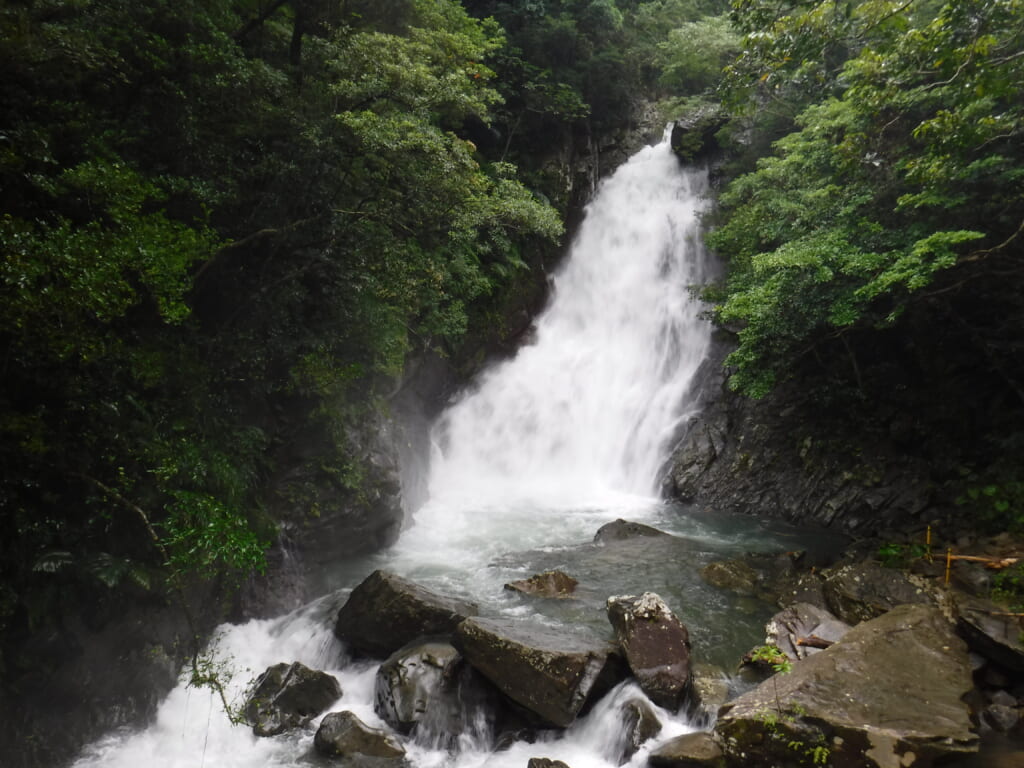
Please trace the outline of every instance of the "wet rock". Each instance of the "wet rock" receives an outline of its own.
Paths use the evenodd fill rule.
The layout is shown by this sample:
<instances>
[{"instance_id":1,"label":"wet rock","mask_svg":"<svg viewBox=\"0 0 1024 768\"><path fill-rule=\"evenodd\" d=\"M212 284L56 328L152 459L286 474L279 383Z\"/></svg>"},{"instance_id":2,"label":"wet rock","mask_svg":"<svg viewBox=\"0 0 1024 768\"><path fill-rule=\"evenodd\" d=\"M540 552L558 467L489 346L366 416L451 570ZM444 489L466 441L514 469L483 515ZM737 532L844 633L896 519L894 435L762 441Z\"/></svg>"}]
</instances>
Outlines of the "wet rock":
<instances>
[{"instance_id":1,"label":"wet rock","mask_svg":"<svg viewBox=\"0 0 1024 768\"><path fill-rule=\"evenodd\" d=\"M644 692L655 704L676 711L690 691L692 674L688 631L658 595L648 592L640 596L613 596L607 600L607 613L630 668Z\"/></svg>"},{"instance_id":2,"label":"wet rock","mask_svg":"<svg viewBox=\"0 0 1024 768\"><path fill-rule=\"evenodd\" d=\"M794 591L801 576L798 567L804 556L803 551L796 551L771 554L759 553L747 553L738 558L710 563L699 573L705 581L713 586L747 596L754 596L767 602L776 602L782 593Z\"/></svg>"},{"instance_id":3,"label":"wet rock","mask_svg":"<svg viewBox=\"0 0 1024 768\"><path fill-rule=\"evenodd\" d=\"M622 723L622 729L623 739L619 764L628 762L641 746L661 732L662 726L653 709L643 699L631 699L623 705L620 712Z\"/></svg>"},{"instance_id":4,"label":"wet rock","mask_svg":"<svg viewBox=\"0 0 1024 768\"><path fill-rule=\"evenodd\" d=\"M700 710L695 714L706 722L713 720L721 706L727 701L729 694L729 684L725 673L721 668L711 664L703 663L695 663L693 667L693 678L692 683L693 697L699 704Z\"/></svg>"},{"instance_id":5,"label":"wet rock","mask_svg":"<svg viewBox=\"0 0 1024 768\"><path fill-rule=\"evenodd\" d=\"M611 541L618 541L642 537L667 537L671 535L645 524L623 520L621 518L600 527L594 538L594 543L603 543Z\"/></svg>"},{"instance_id":6,"label":"wet rock","mask_svg":"<svg viewBox=\"0 0 1024 768\"><path fill-rule=\"evenodd\" d=\"M923 579L912 577L900 570L885 567L872 561L865 561L860 563L843 565L829 570L825 576L823 588L827 606L834 615L852 625L879 616L897 605L908 604L922 604L933 602L930 588Z\"/></svg>"},{"instance_id":7,"label":"wet rock","mask_svg":"<svg viewBox=\"0 0 1024 768\"><path fill-rule=\"evenodd\" d=\"M258 736L272 736L293 728L301 727L323 712L343 694L340 685L334 677L324 672L312 670L297 662L292 664L281 663L268 668L257 680L244 710L247 721L252 724L254 733Z\"/></svg>"},{"instance_id":8,"label":"wet rock","mask_svg":"<svg viewBox=\"0 0 1024 768\"><path fill-rule=\"evenodd\" d=\"M821 651L823 647L839 641L851 627L823 609L807 603L797 603L776 614L766 625L766 644L776 646L791 659L798 660Z\"/></svg>"},{"instance_id":9,"label":"wet rock","mask_svg":"<svg viewBox=\"0 0 1024 768\"><path fill-rule=\"evenodd\" d=\"M451 634L462 619L478 613L475 605L445 597L412 582L387 572L378 569L353 590L348 600L339 612L335 628L335 635L355 651L379 658L387 657L408 643L425 636Z\"/></svg>"},{"instance_id":10,"label":"wet rock","mask_svg":"<svg viewBox=\"0 0 1024 768\"><path fill-rule=\"evenodd\" d=\"M1024 624L1020 617L1001 615L1007 613L1006 609L984 599L963 597L958 602L957 609L958 615L957 628L971 648L1002 667L1017 673L1024 673L1024 646L1021 642L1021 635L1024 630Z\"/></svg>"},{"instance_id":11,"label":"wet rock","mask_svg":"<svg viewBox=\"0 0 1024 768\"><path fill-rule=\"evenodd\" d=\"M588 701L601 695L624 678L625 671L613 648L598 639L555 630L542 625L516 620L469 618L458 626L454 642L469 663L508 697L549 724L562 727L568 726Z\"/></svg>"},{"instance_id":12,"label":"wet rock","mask_svg":"<svg viewBox=\"0 0 1024 768\"><path fill-rule=\"evenodd\" d=\"M795 603L809 603L823 609L827 606L823 588L823 580L819 572L801 572L792 581L782 586L778 599L776 603L779 607L784 608Z\"/></svg>"},{"instance_id":13,"label":"wet rock","mask_svg":"<svg viewBox=\"0 0 1024 768\"><path fill-rule=\"evenodd\" d=\"M879 617L851 629L839 643L796 664L788 674L779 674L722 708L715 732L729 758L748 766L783 765L793 761L796 751L810 758L826 754L832 768L888 768L932 765L936 760L977 750L977 737L972 731L968 711L961 698L973 689L966 648L936 606L902 605Z\"/></svg>"},{"instance_id":14,"label":"wet rock","mask_svg":"<svg viewBox=\"0 0 1024 768\"><path fill-rule=\"evenodd\" d=\"M727 112L718 107L704 107L694 110L673 124L670 139L672 149L684 162L691 163L707 159L722 149L715 134L728 122Z\"/></svg>"},{"instance_id":15,"label":"wet rock","mask_svg":"<svg viewBox=\"0 0 1024 768\"><path fill-rule=\"evenodd\" d=\"M532 576L528 579L515 581L504 585L504 589L538 597L549 598L566 598L571 596L578 584L576 579L559 570L551 570Z\"/></svg>"},{"instance_id":16,"label":"wet rock","mask_svg":"<svg viewBox=\"0 0 1024 768\"><path fill-rule=\"evenodd\" d=\"M569 768L569 766L560 760L554 760L547 758L531 758L527 764L527 768Z\"/></svg>"},{"instance_id":17,"label":"wet rock","mask_svg":"<svg viewBox=\"0 0 1024 768\"><path fill-rule=\"evenodd\" d=\"M994 730L1001 732L1010 732L1021 725L1021 710L1017 708L1000 704L992 704L985 708L983 715L985 722Z\"/></svg>"},{"instance_id":18,"label":"wet rock","mask_svg":"<svg viewBox=\"0 0 1024 768\"><path fill-rule=\"evenodd\" d=\"M432 701L442 697L446 684L453 682L456 667L463 658L448 641L413 642L390 656L378 669L375 680L374 709L378 716L398 731L406 734L424 717Z\"/></svg>"},{"instance_id":19,"label":"wet rock","mask_svg":"<svg viewBox=\"0 0 1024 768\"><path fill-rule=\"evenodd\" d=\"M718 588L744 595L755 595L758 590L759 575L750 565L738 560L718 561L710 563L700 571L701 578L709 584Z\"/></svg>"},{"instance_id":20,"label":"wet rock","mask_svg":"<svg viewBox=\"0 0 1024 768\"><path fill-rule=\"evenodd\" d=\"M654 768L726 768L724 753L711 734L706 732L695 732L676 737L652 751L648 758L648 765Z\"/></svg>"},{"instance_id":21,"label":"wet rock","mask_svg":"<svg viewBox=\"0 0 1024 768\"><path fill-rule=\"evenodd\" d=\"M332 712L325 716L314 738L314 749L324 756L345 758L344 766L354 768L400 768L406 765L404 758L405 750L393 736L381 730L369 727L350 711Z\"/></svg>"}]
</instances>

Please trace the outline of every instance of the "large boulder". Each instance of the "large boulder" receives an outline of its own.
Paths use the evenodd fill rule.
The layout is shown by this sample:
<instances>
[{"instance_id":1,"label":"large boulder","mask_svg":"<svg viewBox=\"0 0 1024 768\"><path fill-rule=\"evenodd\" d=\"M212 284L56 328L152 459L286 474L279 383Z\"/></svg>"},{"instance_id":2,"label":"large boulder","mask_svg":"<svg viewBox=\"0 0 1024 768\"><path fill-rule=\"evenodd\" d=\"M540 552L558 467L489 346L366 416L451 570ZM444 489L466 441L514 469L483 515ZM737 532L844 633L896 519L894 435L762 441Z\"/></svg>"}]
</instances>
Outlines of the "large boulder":
<instances>
[{"instance_id":1,"label":"large boulder","mask_svg":"<svg viewBox=\"0 0 1024 768\"><path fill-rule=\"evenodd\" d=\"M392 573L377 570L356 587L340 610L335 627L335 635L351 649L370 656L385 658L410 642L425 636L451 634L462 620L477 613L476 605L445 597Z\"/></svg>"},{"instance_id":2,"label":"large boulder","mask_svg":"<svg viewBox=\"0 0 1024 768\"><path fill-rule=\"evenodd\" d=\"M923 579L900 570L885 567L873 561L866 561L858 563L843 565L829 570L822 585L827 606L834 615L851 625L879 616L897 605L931 603L935 601L930 587Z\"/></svg>"},{"instance_id":3,"label":"large boulder","mask_svg":"<svg viewBox=\"0 0 1024 768\"><path fill-rule=\"evenodd\" d=\"M406 765L404 748L394 737L382 730L369 727L350 711L332 712L324 717L314 738L314 747L318 753L328 757L343 758L346 768L400 768Z\"/></svg>"},{"instance_id":4,"label":"large boulder","mask_svg":"<svg viewBox=\"0 0 1024 768\"><path fill-rule=\"evenodd\" d=\"M714 731L731 761L752 768L771 768L826 758L831 768L904 768L928 766L941 759L977 750L977 736L972 731L968 710L962 699L973 687L966 646L935 606L907 604L851 629L839 643L794 665L792 671L777 675L722 708Z\"/></svg>"},{"instance_id":5,"label":"large boulder","mask_svg":"<svg viewBox=\"0 0 1024 768\"><path fill-rule=\"evenodd\" d=\"M326 673L310 669L299 662L291 664L281 663L268 668L257 680L244 708L245 716L257 736L272 736L293 728L301 727L323 712L343 694L340 685L334 677Z\"/></svg>"},{"instance_id":6,"label":"large boulder","mask_svg":"<svg viewBox=\"0 0 1024 768\"><path fill-rule=\"evenodd\" d=\"M461 735L472 733L485 737L491 732L499 708L495 691L463 659L457 650L445 639L428 639L405 646L387 659L378 670L375 681L375 712L389 725L402 733L415 732L417 742L445 749L452 747Z\"/></svg>"},{"instance_id":7,"label":"large boulder","mask_svg":"<svg viewBox=\"0 0 1024 768\"><path fill-rule=\"evenodd\" d=\"M791 659L798 660L816 653L842 639L851 627L823 609L808 603L797 603L776 614L766 625L766 644L775 646Z\"/></svg>"},{"instance_id":8,"label":"large boulder","mask_svg":"<svg viewBox=\"0 0 1024 768\"><path fill-rule=\"evenodd\" d=\"M395 729L403 733L409 733L428 711L431 702L441 697L446 684L454 680L456 668L463 658L450 643L444 640L428 640L423 642L415 642L395 652L378 668L375 680L374 709L377 715Z\"/></svg>"},{"instance_id":9,"label":"large boulder","mask_svg":"<svg viewBox=\"0 0 1024 768\"><path fill-rule=\"evenodd\" d=\"M690 692L692 677L689 634L686 628L657 594L647 592L640 596L614 596L607 599L607 613L630 668L644 692L655 704L673 710L677 709Z\"/></svg>"},{"instance_id":10,"label":"large boulder","mask_svg":"<svg viewBox=\"0 0 1024 768\"><path fill-rule=\"evenodd\" d=\"M597 638L559 631L536 623L517 620L470 618L460 624L455 634L455 643L470 664L488 679L506 696L548 724L563 727L570 725L588 701L595 699L625 677L625 671L615 649Z\"/></svg>"}]
</instances>

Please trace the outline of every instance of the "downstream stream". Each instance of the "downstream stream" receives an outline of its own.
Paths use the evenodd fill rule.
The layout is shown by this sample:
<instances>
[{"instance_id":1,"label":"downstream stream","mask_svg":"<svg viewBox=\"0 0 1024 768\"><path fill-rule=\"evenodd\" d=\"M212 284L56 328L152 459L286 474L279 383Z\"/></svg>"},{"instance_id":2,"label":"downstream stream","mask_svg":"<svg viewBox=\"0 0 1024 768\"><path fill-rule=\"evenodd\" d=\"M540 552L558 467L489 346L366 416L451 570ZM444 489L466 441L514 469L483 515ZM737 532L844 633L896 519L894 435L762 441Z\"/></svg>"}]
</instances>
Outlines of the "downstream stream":
<instances>
[{"instance_id":1,"label":"downstream stream","mask_svg":"<svg viewBox=\"0 0 1024 768\"><path fill-rule=\"evenodd\" d=\"M474 387L451 406L435 427L428 502L418 511L394 547L374 557L342 563L322 577L326 595L286 617L221 627L213 648L239 704L251 680L273 663L297 661L336 674L345 693L331 710L350 710L371 726L383 725L372 708L375 664L351 661L331 631L335 615L351 589L376 568L389 569L442 593L475 600L484 614L529 618L558 625L587 626L610 637L603 601L611 594L657 591L690 628L695 658L731 670L738 655L758 643L771 606L717 591L700 581L698 569L712 560L746 551L780 551L805 547L810 543L784 528L691 512L656 499L659 472L683 422L692 414L691 383L709 348L711 330L688 288L705 280L709 261L699 240L699 219L707 204L707 173L680 168L666 141L638 153L599 188L563 269L556 275L550 307L537 319L532 342L511 359L484 373ZM86 749L75 764L80 768L255 767L329 764L312 753L313 728L259 739L245 726L232 726L211 693L181 685L162 703L155 722L140 731L113 733ZM412 768L524 768L530 756L559 758L573 768L616 768L619 699L643 694L627 682L569 729L541 742L494 750L493 735L468 726L454 753L412 739L405 743ZM581 582L577 599L546 603L506 592L502 584L551 568L563 569ZM612 548L591 544L598 527L618 517L643 522L678 535L679 539L645 540ZM662 740L694 728L678 714L658 710ZM629 764L645 765L645 748Z\"/></svg>"}]
</instances>

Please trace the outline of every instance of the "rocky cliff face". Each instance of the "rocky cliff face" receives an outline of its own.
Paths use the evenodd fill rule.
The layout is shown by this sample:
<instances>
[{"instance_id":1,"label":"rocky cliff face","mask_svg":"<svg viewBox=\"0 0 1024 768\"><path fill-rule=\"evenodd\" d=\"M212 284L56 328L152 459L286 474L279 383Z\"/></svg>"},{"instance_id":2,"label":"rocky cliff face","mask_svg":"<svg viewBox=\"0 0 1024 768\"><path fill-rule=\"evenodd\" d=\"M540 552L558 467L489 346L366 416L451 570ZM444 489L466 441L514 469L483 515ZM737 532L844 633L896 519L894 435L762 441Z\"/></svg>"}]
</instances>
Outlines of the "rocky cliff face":
<instances>
[{"instance_id":1,"label":"rocky cliff face","mask_svg":"<svg viewBox=\"0 0 1024 768\"><path fill-rule=\"evenodd\" d=\"M714 352L706 363L699 389L704 410L690 422L669 463L663 483L667 496L708 509L785 518L794 522L834 526L852 532L904 527L943 514L934 501L933 466L916 450L902 442L894 424L880 415L873 423L860 420L856 414L838 411L821 402L818 392L789 384L760 401L746 399L728 391L723 363L729 344L724 334L717 339Z\"/></svg>"}]
</instances>

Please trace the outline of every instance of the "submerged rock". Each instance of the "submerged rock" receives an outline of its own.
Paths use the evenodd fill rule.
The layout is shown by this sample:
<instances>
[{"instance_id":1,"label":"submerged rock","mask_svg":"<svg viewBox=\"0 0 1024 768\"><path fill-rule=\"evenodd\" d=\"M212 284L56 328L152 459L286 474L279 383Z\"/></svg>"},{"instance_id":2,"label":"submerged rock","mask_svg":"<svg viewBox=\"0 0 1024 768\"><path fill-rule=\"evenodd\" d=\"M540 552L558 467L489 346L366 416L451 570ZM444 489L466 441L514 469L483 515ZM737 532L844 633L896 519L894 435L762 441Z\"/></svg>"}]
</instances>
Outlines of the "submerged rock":
<instances>
[{"instance_id":1,"label":"submerged rock","mask_svg":"<svg viewBox=\"0 0 1024 768\"><path fill-rule=\"evenodd\" d=\"M768 602L776 602L782 593L795 590L801 575L798 567L806 554L801 551L770 553L748 553L733 559L712 562L699 571L702 579L713 586L747 596L753 596Z\"/></svg>"},{"instance_id":2,"label":"submerged rock","mask_svg":"<svg viewBox=\"0 0 1024 768\"><path fill-rule=\"evenodd\" d=\"M549 598L566 598L571 596L578 584L577 580L560 570L551 570L532 576L528 579L515 581L504 585L504 589L538 597Z\"/></svg>"},{"instance_id":3,"label":"submerged rock","mask_svg":"<svg viewBox=\"0 0 1024 768\"><path fill-rule=\"evenodd\" d=\"M394 737L384 731L369 727L350 711L332 712L325 716L314 738L314 747L318 753L330 757L345 757L344 766L355 768L399 768L406 765L404 748Z\"/></svg>"},{"instance_id":4,"label":"submerged rock","mask_svg":"<svg viewBox=\"0 0 1024 768\"><path fill-rule=\"evenodd\" d=\"M722 708L715 732L729 758L751 768L824 758L834 768L906 768L932 765L936 760L977 750L977 736L973 733L967 708L961 699L973 688L966 648L937 608L924 605L904 605L850 630L839 643L796 664L790 673L779 674Z\"/></svg>"},{"instance_id":5,"label":"submerged rock","mask_svg":"<svg viewBox=\"0 0 1024 768\"><path fill-rule=\"evenodd\" d=\"M559 760L554 760L547 758L530 758L527 764L527 768L570 768L567 764Z\"/></svg>"},{"instance_id":6,"label":"submerged rock","mask_svg":"<svg viewBox=\"0 0 1024 768\"><path fill-rule=\"evenodd\" d=\"M323 712L342 695L341 686L334 677L324 672L312 670L297 662L292 664L281 663L268 668L257 680L244 710L247 721L252 724L254 733L258 736L272 736L293 728L301 727Z\"/></svg>"},{"instance_id":7,"label":"submerged rock","mask_svg":"<svg viewBox=\"0 0 1024 768\"><path fill-rule=\"evenodd\" d=\"M519 620L470 618L459 624L454 641L468 662L509 698L550 724L561 727L568 726L588 701L602 694L624 677L624 670L613 648L597 638L584 637Z\"/></svg>"},{"instance_id":8,"label":"submerged rock","mask_svg":"<svg viewBox=\"0 0 1024 768\"><path fill-rule=\"evenodd\" d=\"M618 541L642 537L668 537L670 534L644 524L625 520L620 518L600 527L594 537L594 543L603 543L611 541Z\"/></svg>"},{"instance_id":9,"label":"submerged rock","mask_svg":"<svg viewBox=\"0 0 1024 768\"><path fill-rule=\"evenodd\" d=\"M690 655L689 632L658 595L647 592L640 596L618 596L607 598L607 613L630 668L645 694L656 704L675 711L690 692L692 675Z\"/></svg>"},{"instance_id":10,"label":"submerged rock","mask_svg":"<svg viewBox=\"0 0 1024 768\"><path fill-rule=\"evenodd\" d=\"M339 612L334 632L337 637L355 651L380 658L387 657L408 643L425 636L451 634L462 620L477 613L476 605L445 597L394 574L377 570L354 589L348 600Z\"/></svg>"}]
</instances>

